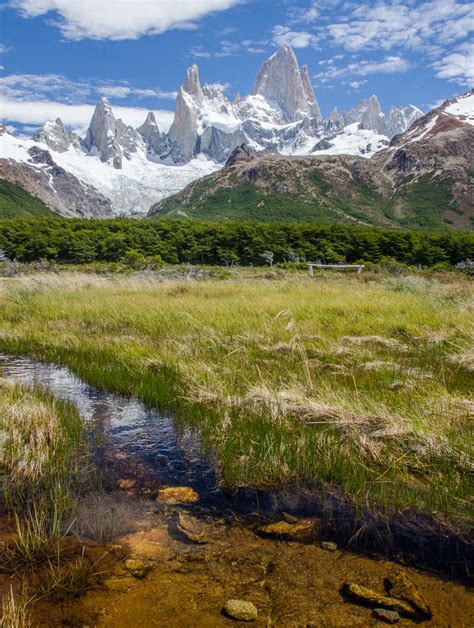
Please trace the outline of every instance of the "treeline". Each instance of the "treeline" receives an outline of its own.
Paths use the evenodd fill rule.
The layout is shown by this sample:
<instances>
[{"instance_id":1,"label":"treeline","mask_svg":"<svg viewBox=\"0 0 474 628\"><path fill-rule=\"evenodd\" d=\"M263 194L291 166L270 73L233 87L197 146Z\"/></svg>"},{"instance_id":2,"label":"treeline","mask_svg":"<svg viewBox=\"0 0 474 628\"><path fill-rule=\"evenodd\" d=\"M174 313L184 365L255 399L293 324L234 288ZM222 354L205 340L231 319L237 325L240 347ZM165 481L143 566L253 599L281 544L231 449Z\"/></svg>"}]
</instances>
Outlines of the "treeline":
<instances>
[{"instance_id":1,"label":"treeline","mask_svg":"<svg viewBox=\"0 0 474 628\"><path fill-rule=\"evenodd\" d=\"M0 221L0 248L9 259L27 262L43 259L72 263L84 263L96 261L118 262L131 253L154 258L170 264L182 263L222 265L263 265L268 263L313 261L318 260L328 263L366 261L375 263L384 258L391 258L405 264L429 267L442 263L453 265L467 259L474 259L474 234L469 232L426 232L368 228L356 226L301 224L267 224L252 222L153 221L128 219L92 220L24 219Z\"/></svg>"}]
</instances>

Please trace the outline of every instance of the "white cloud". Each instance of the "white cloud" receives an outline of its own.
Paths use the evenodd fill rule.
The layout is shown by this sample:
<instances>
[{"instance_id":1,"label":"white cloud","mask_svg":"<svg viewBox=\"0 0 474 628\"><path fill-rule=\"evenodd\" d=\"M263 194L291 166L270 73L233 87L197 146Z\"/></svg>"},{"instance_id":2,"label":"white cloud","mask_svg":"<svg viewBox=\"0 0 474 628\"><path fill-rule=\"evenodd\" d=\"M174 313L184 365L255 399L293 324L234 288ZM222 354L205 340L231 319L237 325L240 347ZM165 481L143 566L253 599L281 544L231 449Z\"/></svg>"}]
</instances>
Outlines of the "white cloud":
<instances>
[{"instance_id":1,"label":"white cloud","mask_svg":"<svg viewBox=\"0 0 474 628\"><path fill-rule=\"evenodd\" d=\"M11 74L6 76L0 77L0 94L19 101L26 100L59 99L68 102L80 102L90 96L92 91L90 83L83 81L70 81L64 76L53 74L36 75L34 74Z\"/></svg>"},{"instance_id":2,"label":"white cloud","mask_svg":"<svg viewBox=\"0 0 474 628\"><path fill-rule=\"evenodd\" d=\"M474 84L474 43L466 42L452 52L433 64L433 67L436 71L437 78L447 79L451 81L455 81L463 85L470 87Z\"/></svg>"},{"instance_id":3,"label":"white cloud","mask_svg":"<svg viewBox=\"0 0 474 628\"><path fill-rule=\"evenodd\" d=\"M318 74L317 77L326 79L343 77L348 76L366 76L373 74L383 73L388 74L403 72L409 69L409 63L404 59L398 56L387 56L381 61L361 61L357 63L352 63L344 67L330 67L326 70Z\"/></svg>"},{"instance_id":4,"label":"white cloud","mask_svg":"<svg viewBox=\"0 0 474 628\"><path fill-rule=\"evenodd\" d=\"M310 23L314 21L319 14L319 11L314 0L313 0L307 8L293 7L289 10L290 24L306 23Z\"/></svg>"},{"instance_id":5,"label":"white cloud","mask_svg":"<svg viewBox=\"0 0 474 628\"><path fill-rule=\"evenodd\" d=\"M339 20L328 25L327 32L336 43L352 51L372 49L389 49L400 46L406 49L422 50L435 55L443 45L467 37L474 28L474 5L458 0L431 0L427 2L417 3L402 1L355 4L349 4L349 12L343 15Z\"/></svg>"},{"instance_id":6,"label":"white cloud","mask_svg":"<svg viewBox=\"0 0 474 628\"><path fill-rule=\"evenodd\" d=\"M3 44L0 44L0 54L4 54L11 50L11 48Z\"/></svg>"},{"instance_id":7,"label":"white cloud","mask_svg":"<svg viewBox=\"0 0 474 628\"><path fill-rule=\"evenodd\" d=\"M212 56L210 52L205 50L204 50L202 46L195 46L189 51L190 55L194 57L206 58L210 58Z\"/></svg>"},{"instance_id":8,"label":"white cloud","mask_svg":"<svg viewBox=\"0 0 474 628\"><path fill-rule=\"evenodd\" d=\"M293 31L288 26L280 25L276 25L273 29L273 41L277 46L288 45L294 48L305 48L316 45L318 39L314 34L304 31Z\"/></svg>"},{"instance_id":9,"label":"white cloud","mask_svg":"<svg viewBox=\"0 0 474 628\"><path fill-rule=\"evenodd\" d=\"M354 89L355 90L357 90L368 82L365 78L364 80L356 81L351 81L348 83L350 87Z\"/></svg>"},{"instance_id":10,"label":"white cloud","mask_svg":"<svg viewBox=\"0 0 474 628\"><path fill-rule=\"evenodd\" d=\"M66 125L78 131L84 131L88 126L94 110L94 106L87 104L68 104L52 101L17 101L0 95L0 108L4 119L24 125L42 125L46 119L53 119L60 117ZM122 118L124 122L135 127L141 125L145 120L148 110L140 108L113 106L114 115L118 118ZM164 110L154 110L155 115L160 129L167 130L171 124L174 116L173 112Z\"/></svg>"},{"instance_id":11,"label":"white cloud","mask_svg":"<svg viewBox=\"0 0 474 628\"><path fill-rule=\"evenodd\" d=\"M234 56L238 54L240 50L240 45L236 43L229 41L220 42L221 47L220 51L216 52L214 56L218 58L223 57Z\"/></svg>"},{"instance_id":12,"label":"white cloud","mask_svg":"<svg viewBox=\"0 0 474 628\"><path fill-rule=\"evenodd\" d=\"M154 97L157 98L174 100L177 95L176 91L167 92L160 89L144 89L134 88L127 85L106 85L95 88L95 90L98 94L113 98L125 98L130 96L134 96L138 98Z\"/></svg>"},{"instance_id":13,"label":"white cloud","mask_svg":"<svg viewBox=\"0 0 474 628\"><path fill-rule=\"evenodd\" d=\"M189 50L189 54L194 57L209 58L213 57L218 58L222 58L239 55L243 53L258 54L268 52L261 46L268 45L268 40L258 41L248 39L238 43L225 40L220 42L220 49L214 52L207 50L206 51L202 45L195 46Z\"/></svg>"},{"instance_id":14,"label":"white cloud","mask_svg":"<svg viewBox=\"0 0 474 628\"><path fill-rule=\"evenodd\" d=\"M0 94L7 97L18 101L45 100L59 101L71 104L81 104L88 100L95 99L104 95L113 98L123 98L130 97L143 98L147 97L174 100L177 95L175 91L165 91L159 88L149 88L143 89L132 86L126 81L116 83L101 80L97 81L89 80L72 81L61 75L51 74L42 75L26 74L12 74L0 78Z\"/></svg>"},{"instance_id":15,"label":"white cloud","mask_svg":"<svg viewBox=\"0 0 474 628\"><path fill-rule=\"evenodd\" d=\"M211 13L226 10L242 2L244 0L182 0L178 1L162 0L90 0L86 2L75 0L10 0L10 6L17 8L24 17L31 18L53 13L56 17L54 23L61 31L65 38L75 40L87 38L96 39L135 39L141 36L159 34L171 29L187 29L196 27L196 21Z\"/></svg>"}]
</instances>

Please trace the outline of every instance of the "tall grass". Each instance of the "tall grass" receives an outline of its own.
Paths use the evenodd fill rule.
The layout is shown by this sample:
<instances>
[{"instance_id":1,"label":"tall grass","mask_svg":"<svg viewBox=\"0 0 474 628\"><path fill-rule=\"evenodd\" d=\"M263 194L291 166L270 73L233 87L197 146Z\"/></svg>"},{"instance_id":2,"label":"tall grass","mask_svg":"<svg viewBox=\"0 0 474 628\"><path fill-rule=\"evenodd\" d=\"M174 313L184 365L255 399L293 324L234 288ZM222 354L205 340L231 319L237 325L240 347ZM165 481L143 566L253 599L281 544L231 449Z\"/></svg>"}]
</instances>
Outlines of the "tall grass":
<instances>
[{"instance_id":1,"label":"tall grass","mask_svg":"<svg viewBox=\"0 0 474 628\"><path fill-rule=\"evenodd\" d=\"M0 571L21 576L26 572L44 563L60 553L61 542L65 533L65 521L73 504L75 488L80 479L82 449L81 424L79 414L72 405L55 399L51 394L25 386L12 384L0 379L0 513L3 509L12 516L16 525L16 534L11 541L2 544L0 556Z\"/></svg>"},{"instance_id":2,"label":"tall grass","mask_svg":"<svg viewBox=\"0 0 474 628\"><path fill-rule=\"evenodd\" d=\"M2 612L0 618L0 628L29 628L31 625L31 599L27 598L26 591L16 595L15 594L11 586L9 593L4 596L2 602Z\"/></svg>"},{"instance_id":3,"label":"tall grass","mask_svg":"<svg viewBox=\"0 0 474 628\"><path fill-rule=\"evenodd\" d=\"M473 287L465 280L398 279L394 281L360 277L318 277L313 280L297 275L274 280L246 275L230 281L170 281L159 284L133 277L106 279L74 274L10 281L3 291L0 319L4 330L0 343L5 350L23 352L69 365L85 380L173 410L178 420L191 422L202 431L205 443L216 452L224 482L232 486L263 485L309 480L331 490L336 490L356 504L395 513L410 508L427 515L436 513L463 527L472 515L472 417L470 354L473 332Z\"/></svg>"}]
</instances>

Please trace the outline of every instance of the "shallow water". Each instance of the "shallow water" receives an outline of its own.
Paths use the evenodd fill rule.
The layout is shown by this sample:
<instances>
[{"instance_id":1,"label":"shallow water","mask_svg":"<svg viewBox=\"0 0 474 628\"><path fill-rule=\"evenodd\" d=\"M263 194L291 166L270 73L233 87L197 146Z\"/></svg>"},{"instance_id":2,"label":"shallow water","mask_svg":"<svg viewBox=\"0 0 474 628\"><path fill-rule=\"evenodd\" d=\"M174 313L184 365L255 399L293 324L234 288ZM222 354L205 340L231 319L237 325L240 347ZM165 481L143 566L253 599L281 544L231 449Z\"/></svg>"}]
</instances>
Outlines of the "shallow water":
<instances>
[{"instance_id":1,"label":"shallow water","mask_svg":"<svg viewBox=\"0 0 474 628\"><path fill-rule=\"evenodd\" d=\"M259 610L258 624L281 626L330 625L339 626L372 625L371 609L346 601L339 591L345 581L361 583L382 591L384 578L399 566L384 560L377 560L343 551L326 552L316 543L306 545L260 538L248 524L282 509L310 509L311 499L293 492L261 493L251 490L232 498L221 490L212 462L204 453L197 434L177 426L169 416L148 407L138 400L100 390L88 385L66 368L25 357L0 355L0 374L13 381L42 387L75 404L92 434L92 450L109 491L86 495L77 508L75 530L79 537L99 541L93 530L110 532L106 559L101 545L89 544L86 555L96 570L103 572L92 589L82 598L63 604L46 600L40 602L35 612L35 626L87 625L116 627L125 626L225 626L231 622L220 611L228 598L242 598L253 601ZM467 626L474 624L473 597L463 584L410 568L409 573L428 599L434 612L431 626ZM200 519L209 540L205 545L194 545L176 533L177 508L162 507L154 498L158 489L164 486L186 486L194 488L200 495L199 503L185 507ZM124 566L129 555L151 562L153 567L144 580L133 578ZM132 490L123 490L127 480L133 483ZM405 618L402 623L413 623Z\"/></svg>"},{"instance_id":2,"label":"shallow water","mask_svg":"<svg viewBox=\"0 0 474 628\"><path fill-rule=\"evenodd\" d=\"M134 480L133 493L153 496L160 487L173 486L189 486L200 494L199 508L219 512L230 510L241 514L262 512L268 515L284 508L303 508L308 511L307 499L304 495L296 496L283 491L269 492L246 490L231 497L219 487L219 480L212 462L204 453L197 432L178 424L168 415L146 406L143 402L88 385L66 367L40 361L30 357L0 354L0 373L10 381L36 386L51 391L57 397L74 403L91 434L91 447L97 467L103 469L103 478L108 489L112 489L123 480Z\"/></svg>"}]
</instances>

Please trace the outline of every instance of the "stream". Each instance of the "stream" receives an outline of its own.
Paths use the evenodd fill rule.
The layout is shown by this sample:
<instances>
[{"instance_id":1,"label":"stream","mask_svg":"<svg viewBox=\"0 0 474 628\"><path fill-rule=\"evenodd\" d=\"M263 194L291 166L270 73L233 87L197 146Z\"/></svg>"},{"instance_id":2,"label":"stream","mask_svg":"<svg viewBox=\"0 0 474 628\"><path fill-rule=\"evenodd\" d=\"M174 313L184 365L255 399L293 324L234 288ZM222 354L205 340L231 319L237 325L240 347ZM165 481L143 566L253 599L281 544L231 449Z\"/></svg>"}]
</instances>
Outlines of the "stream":
<instances>
[{"instance_id":1,"label":"stream","mask_svg":"<svg viewBox=\"0 0 474 628\"><path fill-rule=\"evenodd\" d=\"M401 567L391 562L341 550L327 551L316 542L305 544L265 538L254 533L256 526L282 516L284 510L301 515L317 514L316 502L304 491L263 492L247 490L232 496L221 490L213 462L203 451L197 433L176 424L170 416L147 406L138 400L101 390L87 384L65 367L22 356L0 355L0 374L10 381L41 387L76 405L91 437L92 455L103 479L105 490L85 496L79 504L72 531L95 552L94 545L113 543L106 569L107 578L71 604L41 602L38 607L35 626L100 626L138 628L153 626L227 626L230 621L221 610L228 598L251 600L259 610L257 624L277 626L333 626L372 625L371 608L351 603L340 594L344 582L356 582L382 591L384 579ZM425 623L431 626L466 626L474 624L473 597L467 586L441 575L403 567L427 598L434 616ZM176 534L176 519L180 511L197 518L204 527L205 543L194 543ZM199 497L196 503L174 506L155 500L161 487L186 487L194 490ZM144 578L126 569L129 556L151 567ZM331 539L340 541L335 527ZM413 623L411 619L402 619L403 624Z\"/></svg>"}]
</instances>

